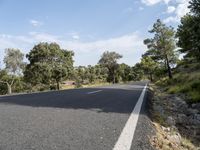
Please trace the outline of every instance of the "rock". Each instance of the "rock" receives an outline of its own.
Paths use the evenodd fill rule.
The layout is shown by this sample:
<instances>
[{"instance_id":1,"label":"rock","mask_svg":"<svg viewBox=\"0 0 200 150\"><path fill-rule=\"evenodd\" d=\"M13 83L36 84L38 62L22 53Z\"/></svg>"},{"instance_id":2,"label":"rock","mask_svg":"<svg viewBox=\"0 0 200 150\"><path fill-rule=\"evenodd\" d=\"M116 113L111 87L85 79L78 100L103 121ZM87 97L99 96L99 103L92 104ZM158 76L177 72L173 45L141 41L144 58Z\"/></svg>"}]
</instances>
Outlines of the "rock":
<instances>
[{"instance_id":1,"label":"rock","mask_svg":"<svg viewBox=\"0 0 200 150\"><path fill-rule=\"evenodd\" d=\"M188 123L192 125L200 125L200 114L195 114L188 117Z\"/></svg>"},{"instance_id":2,"label":"rock","mask_svg":"<svg viewBox=\"0 0 200 150\"><path fill-rule=\"evenodd\" d=\"M155 112L159 112L162 116L164 114L164 110L162 106L158 105L155 105L154 108Z\"/></svg>"},{"instance_id":3,"label":"rock","mask_svg":"<svg viewBox=\"0 0 200 150\"><path fill-rule=\"evenodd\" d=\"M179 133L177 133L173 135L168 135L167 138L168 138L170 142L175 143L179 145L181 144L181 137Z\"/></svg>"},{"instance_id":4,"label":"rock","mask_svg":"<svg viewBox=\"0 0 200 150\"><path fill-rule=\"evenodd\" d=\"M172 127L171 125L171 130L174 131L178 131L177 127L174 125Z\"/></svg>"},{"instance_id":5,"label":"rock","mask_svg":"<svg viewBox=\"0 0 200 150\"><path fill-rule=\"evenodd\" d=\"M200 110L200 103L195 103L197 104L192 104L192 108L199 110Z\"/></svg>"},{"instance_id":6,"label":"rock","mask_svg":"<svg viewBox=\"0 0 200 150\"><path fill-rule=\"evenodd\" d=\"M200 121L200 114L194 114L193 118L194 116L194 120L195 119Z\"/></svg>"},{"instance_id":7,"label":"rock","mask_svg":"<svg viewBox=\"0 0 200 150\"><path fill-rule=\"evenodd\" d=\"M173 104L174 102L173 106L175 106L173 108L175 112L186 113L187 109L188 109L188 105L187 104L184 100L179 97L175 96L174 98L173 96Z\"/></svg>"},{"instance_id":8,"label":"rock","mask_svg":"<svg viewBox=\"0 0 200 150\"><path fill-rule=\"evenodd\" d=\"M184 114L178 114L177 116L176 123L182 124L186 124L188 121L188 119L186 115Z\"/></svg>"},{"instance_id":9,"label":"rock","mask_svg":"<svg viewBox=\"0 0 200 150\"><path fill-rule=\"evenodd\" d=\"M170 117L167 117L166 123L170 126L174 126L175 125L175 121L173 117L172 116L168 116Z\"/></svg>"},{"instance_id":10,"label":"rock","mask_svg":"<svg viewBox=\"0 0 200 150\"><path fill-rule=\"evenodd\" d=\"M161 129L166 132L170 132L170 128L168 127L161 126Z\"/></svg>"},{"instance_id":11,"label":"rock","mask_svg":"<svg viewBox=\"0 0 200 150\"><path fill-rule=\"evenodd\" d=\"M187 108L187 113L185 114L190 115L197 114L199 111L196 109L189 108L188 110Z\"/></svg>"}]
</instances>

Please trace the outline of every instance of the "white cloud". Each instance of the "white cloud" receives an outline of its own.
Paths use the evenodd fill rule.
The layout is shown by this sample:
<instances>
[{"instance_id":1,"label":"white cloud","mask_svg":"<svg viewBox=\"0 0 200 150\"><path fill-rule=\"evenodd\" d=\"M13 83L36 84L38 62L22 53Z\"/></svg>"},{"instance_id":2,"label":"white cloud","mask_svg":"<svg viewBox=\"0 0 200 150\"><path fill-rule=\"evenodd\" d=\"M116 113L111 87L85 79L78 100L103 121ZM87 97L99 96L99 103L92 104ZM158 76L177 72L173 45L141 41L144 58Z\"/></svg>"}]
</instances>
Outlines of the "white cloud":
<instances>
[{"instance_id":1,"label":"white cloud","mask_svg":"<svg viewBox=\"0 0 200 150\"><path fill-rule=\"evenodd\" d=\"M166 13L163 14L169 13L167 14L172 14L172 15L168 17L163 20L166 23L176 23L180 21L181 17L182 17L187 13L189 12L188 6L189 4L189 0L173 0L175 1L169 0L142 0L140 1L146 5L150 6L155 5L162 2L163 3L165 3L167 7ZM167 5L171 4L170 5L170 6Z\"/></svg>"},{"instance_id":2,"label":"white cloud","mask_svg":"<svg viewBox=\"0 0 200 150\"><path fill-rule=\"evenodd\" d=\"M180 18L184 16L185 14L189 12L188 6L189 4L189 0L182 0L182 3L179 3L176 9L176 15Z\"/></svg>"},{"instance_id":3,"label":"white cloud","mask_svg":"<svg viewBox=\"0 0 200 150\"><path fill-rule=\"evenodd\" d=\"M74 35L71 37L75 40L79 40L80 39L79 35Z\"/></svg>"},{"instance_id":4,"label":"white cloud","mask_svg":"<svg viewBox=\"0 0 200 150\"><path fill-rule=\"evenodd\" d=\"M123 55L124 56L122 60L122 62L124 62L130 65L134 65L135 63L139 61L141 54L144 53L145 47L143 44L143 39L138 33L134 33L108 39L95 41L91 42L84 42L77 40L70 40L68 41L62 37L45 33L30 32L28 35L24 36L0 35L0 61L4 55L4 49L9 47L22 49L24 53L28 53L30 50L36 43L41 42L56 42L61 45L61 47L69 50L73 50L75 53L75 65L79 65L96 64L100 56L103 52L107 50L110 51L115 51Z\"/></svg>"},{"instance_id":5,"label":"white cloud","mask_svg":"<svg viewBox=\"0 0 200 150\"><path fill-rule=\"evenodd\" d=\"M157 4L161 2L165 2L163 3L167 4L172 0L142 0L140 1L146 5L151 6Z\"/></svg>"},{"instance_id":6,"label":"white cloud","mask_svg":"<svg viewBox=\"0 0 200 150\"><path fill-rule=\"evenodd\" d=\"M164 22L167 23L172 23L170 22L174 23L179 22L181 18L182 17L189 12L188 6L189 4L189 0L176 0L177 4L177 6L173 8L170 9L173 10L174 14L174 16L169 16L168 18L164 19ZM175 9L175 10L172 9L176 8Z\"/></svg>"},{"instance_id":7,"label":"white cloud","mask_svg":"<svg viewBox=\"0 0 200 150\"><path fill-rule=\"evenodd\" d=\"M31 32L29 32L30 37L31 35L30 39L31 37L33 41L40 42L59 42L59 36L57 36L46 33Z\"/></svg>"},{"instance_id":8,"label":"white cloud","mask_svg":"<svg viewBox=\"0 0 200 150\"><path fill-rule=\"evenodd\" d=\"M72 39L75 40L79 40L80 38L80 36L78 32L72 32L68 33L69 37L70 35Z\"/></svg>"},{"instance_id":9,"label":"white cloud","mask_svg":"<svg viewBox=\"0 0 200 150\"><path fill-rule=\"evenodd\" d=\"M168 6L167 9L167 13L169 13L169 14L174 12L176 9L174 6Z\"/></svg>"},{"instance_id":10,"label":"white cloud","mask_svg":"<svg viewBox=\"0 0 200 150\"><path fill-rule=\"evenodd\" d=\"M142 0L142 4L143 2L144 4L149 6L154 5L162 1L160 0Z\"/></svg>"},{"instance_id":11,"label":"white cloud","mask_svg":"<svg viewBox=\"0 0 200 150\"><path fill-rule=\"evenodd\" d=\"M169 16L171 17L167 17L167 18L163 20L163 23L166 23L164 24L172 22L174 23L179 21L179 17L178 19L177 16L172 17L174 16Z\"/></svg>"},{"instance_id":12,"label":"white cloud","mask_svg":"<svg viewBox=\"0 0 200 150\"><path fill-rule=\"evenodd\" d=\"M29 19L29 23L33 26L36 27L43 25L43 23L39 21L32 19L30 21Z\"/></svg>"}]
</instances>

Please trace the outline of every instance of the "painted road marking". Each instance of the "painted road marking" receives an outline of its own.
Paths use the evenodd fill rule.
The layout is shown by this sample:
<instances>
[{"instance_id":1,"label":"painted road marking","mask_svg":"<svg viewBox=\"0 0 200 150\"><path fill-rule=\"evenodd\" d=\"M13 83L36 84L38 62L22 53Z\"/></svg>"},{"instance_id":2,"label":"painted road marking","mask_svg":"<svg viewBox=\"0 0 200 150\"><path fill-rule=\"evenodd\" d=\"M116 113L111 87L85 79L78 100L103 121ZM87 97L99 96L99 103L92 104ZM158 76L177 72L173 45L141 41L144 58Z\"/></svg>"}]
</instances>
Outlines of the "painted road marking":
<instances>
[{"instance_id":1,"label":"painted road marking","mask_svg":"<svg viewBox=\"0 0 200 150\"><path fill-rule=\"evenodd\" d=\"M140 112L141 108L144 98L146 90L147 85L146 84L139 98L137 103L130 116L127 122L126 123L126 124L122 131L120 136L113 149L114 150L130 150L131 146L135 131L136 127Z\"/></svg>"},{"instance_id":2,"label":"painted road marking","mask_svg":"<svg viewBox=\"0 0 200 150\"><path fill-rule=\"evenodd\" d=\"M101 92L103 90L99 90L95 91L89 92L86 94L91 94Z\"/></svg>"}]
</instances>

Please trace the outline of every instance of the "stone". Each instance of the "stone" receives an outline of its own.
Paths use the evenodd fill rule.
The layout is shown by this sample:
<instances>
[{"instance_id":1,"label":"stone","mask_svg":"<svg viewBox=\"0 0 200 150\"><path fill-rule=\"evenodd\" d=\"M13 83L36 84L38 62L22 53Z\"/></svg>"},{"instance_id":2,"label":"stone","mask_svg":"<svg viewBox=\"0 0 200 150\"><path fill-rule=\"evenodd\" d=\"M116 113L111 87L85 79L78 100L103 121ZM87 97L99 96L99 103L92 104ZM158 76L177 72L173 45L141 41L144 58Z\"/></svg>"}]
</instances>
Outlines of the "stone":
<instances>
[{"instance_id":1,"label":"stone","mask_svg":"<svg viewBox=\"0 0 200 150\"><path fill-rule=\"evenodd\" d=\"M181 144L181 137L179 133L177 133L173 135L169 135L166 137L170 140L168 141L175 143L179 145Z\"/></svg>"},{"instance_id":2,"label":"stone","mask_svg":"<svg viewBox=\"0 0 200 150\"><path fill-rule=\"evenodd\" d=\"M195 114L193 115L192 115L188 117L189 119L188 118L188 123L194 125L200 125L200 114Z\"/></svg>"},{"instance_id":3,"label":"stone","mask_svg":"<svg viewBox=\"0 0 200 150\"><path fill-rule=\"evenodd\" d=\"M164 114L164 110L163 107L162 107L159 105L155 105L154 108L155 112L159 112L162 116Z\"/></svg>"},{"instance_id":4,"label":"stone","mask_svg":"<svg viewBox=\"0 0 200 150\"><path fill-rule=\"evenodd\" d=\"M176 123L182 124L186 124L188 121L188 117L184 114L178 114L177 116Z\"/></svg>"},{"instance_id":5,"label":"stone","mask_svg":"<svg viewBox=\"0 0 200 150\"><path fill-rule=\"evenodd\" d=\"M161 126L162 130L166 132L170 132L170 128L168 127Z\"/></svg>"},{"instance_id":6,"label":"stone","mask_svg":"<svg viewBox=\"0 0 200 150\"><path fill-rule=\"evenodd\" d=\"M194 114L194 119L195 119L200 121L200 114Z\"/></svg>"},{"instance_id":7,"label":"stone","mask_svg":"<svg viewBox=\"0 0 200 150\"><path fill-rule=\"evenodd\" d=\"M199 111L196 109L188 108L190 109L188 109L186 114L189 115L197 114Z\"/></svg>"},{"instance_id":8,"label":"stone","mask_svg":"<svg viewBox=\"0 0 200 150\"><path fill-rule=\"evenodd\" d=\"M172 116L168 116L170 117L167 117L166 122L169 126L174 126L176 122L175 121L173 117Z\"/></svg>"},{"instance_id":9,"label":"stone","mask_svg":"<svg viewBox=\"0 0 200 150\"><path fill-rule=\"evenodd\" d=\"M184 100L179 97L175 96L173 99L173 101L174 105L173 103L174 107L173 108L175 112L186 113L187 109L188 109L188 105L187 104Z\"/></svg>"},{"instance_id":10,"label":"stone","mask_svg":"<svg viewBox=\"0 0 200 150\"><path fill-rule=\"evenodd\" d=\"M200 110L200 103L195 103L197 104L192 104L192 108L199 110Z\"/></svg>"}]
</instances>

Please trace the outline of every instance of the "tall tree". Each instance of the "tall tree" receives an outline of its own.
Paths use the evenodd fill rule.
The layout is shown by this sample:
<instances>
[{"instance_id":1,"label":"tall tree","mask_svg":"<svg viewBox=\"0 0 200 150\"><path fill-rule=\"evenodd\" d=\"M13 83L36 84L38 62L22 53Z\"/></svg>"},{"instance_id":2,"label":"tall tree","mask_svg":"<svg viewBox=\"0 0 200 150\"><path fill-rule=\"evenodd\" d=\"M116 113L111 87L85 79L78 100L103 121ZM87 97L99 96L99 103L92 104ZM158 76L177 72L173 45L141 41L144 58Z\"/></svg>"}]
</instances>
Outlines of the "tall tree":
<instances>
[{"instance_id":1,"label":"tall tree","mask_svg":"<svg viewBox=\"0 0 200 150\"><path fill-rule=\"evenodd\" d=\"M22 72L23 67L24 69L24 61L23 63L24 54L18 49L9 48L5 50L6 54L4 58L5 67L5 71L2 72L0 80L1 83L5 83L7 85L8 93L9 94L13 93L12 92L12 87L16 78L16 76L20 75Z\"/></svg>"},{"instance_id":2,"label":"tall tree","mask_svg":"<svg viewBox=\"0 0 200 150\"><path fill-rule=\"evenodd\" d=\"M107 52L104 52L99 61L99 64L108 69L108 73L110 78L108 80L113 82L114 83L116 82L116 78L117 70L119 66L117 62L121 57L122 59L122 55L119 54L115 52L111 52L105 51Z\"/></svg>"},{"instance_id":3,"label":"tall tree","mask_svg":"<svg viewBox=\"0 0 200 150\"><path fill-rule=\"evenodd\" d=\"M176 36L178 37L178 46L181 48L180 51L187 54L184 56L187 58L190 58L194 60L200 61L200 25L199 27L200 21L200 0L191 0L190 3L189 7L190 9L190 14L188 14L181 18L181 23L178 27Z\"/></svg>"},{"instance_id":4,"label":"tall tree","mask_svg":"<svg viewBox=\"0 0 200 150\"><path fill-rule=\"evenodd\" d=\"M26 81L27 81L33 85L42 84L51 86L49 85L56 83L57 88L59 91L60 86L60 82L65 78L69 76L70 72L72 72L73 68L73 60L72 58L74 54L72 51L68 51L61 49L59 45L55 43L38 43L40 44L34 46L33 48L27 56L27 57L30 62L26 67L25 70L24 74Z\"/></svg>"},{"instance_id":5,"label":"tall tree","mask_svg":"<svg viewBox=\"0 0 200 150\"><path fill-rule=\"evenodd\" d=\"M144 40L144 44L146 44L148 49L147 53L145 55L151 56L153 60L160 62L160 61L164 62L168 73L169 78L173 78L172 77L171 65L175 63L177 59L177 56L175 50L176 46L175 41L175 32L173 28L172 27L168 27L164 24L158 19L156 23L153 25L153 29L148 32L155 34L154 35L154 36L155 37Z\"/></svg>"},{"instance_id":6,"label":"tall tree","mask_svg":"<svg viewBox=\"0 0 200 150\"><path fill-rule=\"evenodd\" d=\"M200 16L200 0L192 0L189 2L190 6L189 4L190 12L197 16Z\"/></svg>"}]
</instances>

